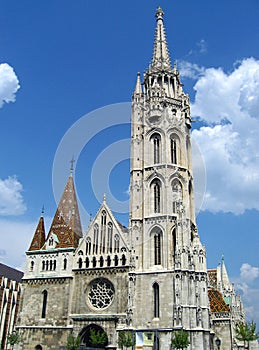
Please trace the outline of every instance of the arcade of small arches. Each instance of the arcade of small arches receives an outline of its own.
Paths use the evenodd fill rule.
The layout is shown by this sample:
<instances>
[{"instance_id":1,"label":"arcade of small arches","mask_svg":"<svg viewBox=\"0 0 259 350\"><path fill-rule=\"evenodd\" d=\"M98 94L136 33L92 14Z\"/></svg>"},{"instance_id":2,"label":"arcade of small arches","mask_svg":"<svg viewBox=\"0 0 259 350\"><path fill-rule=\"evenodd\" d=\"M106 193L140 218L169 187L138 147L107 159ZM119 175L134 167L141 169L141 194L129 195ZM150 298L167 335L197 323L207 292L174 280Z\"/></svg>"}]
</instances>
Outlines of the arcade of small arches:
<instances>
[{"instance_id":1,"label":"arcade of small arches","mask_svg":"<svg viewBox=\"0 0 259 350\"><path fill-rule=\"evenodd\" d=\"M79 269L86 268L110 267L125 266L127 261L126 256L125 254L119 255L116 254L112 257L109 255L104 258L102 255L99 257L93 256L91 260L88 256L87 256L84 261L82 257L80 256L77 261L78 267ZM82 250L79 254L80 255L82 254Z\"/></svg>"}]
</instances>

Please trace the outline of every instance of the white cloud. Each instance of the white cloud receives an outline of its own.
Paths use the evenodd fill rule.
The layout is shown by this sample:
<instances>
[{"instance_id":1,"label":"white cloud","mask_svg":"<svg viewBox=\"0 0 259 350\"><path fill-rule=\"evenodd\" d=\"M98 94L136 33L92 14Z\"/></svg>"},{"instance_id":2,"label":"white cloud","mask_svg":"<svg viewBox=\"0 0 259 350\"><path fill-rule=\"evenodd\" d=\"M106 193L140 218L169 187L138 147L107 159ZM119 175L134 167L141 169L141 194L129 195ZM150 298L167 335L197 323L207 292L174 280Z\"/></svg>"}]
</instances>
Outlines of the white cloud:
<instances>
[{"instance_id":1,"label":"white cloud","mask_svg":"<svg viewBox=\"0 0 259 350\"><path fill-rule=\"evenodd\" d=\"M205 68L198 65L197 64L182 60L179 60L177 63L180 73L181 77L186 78L194 79L198 79L199 77L203 76L205 72Z\"/></svg>"},{"instance_id":2,"label":"white cloud","mask_svg":"<svg viewBox=\"0 0 259 350\"><path fill-rule=\"evenodd\" d=\"M240 275L242 280L246 282L253 282L258 276L259 278L259 267L254 267L247 263L243 263L240 269Z\"/></svg>"},{"instance_id":3,"label":"white cloud","mask_svg":"<svg viewBox=\"0 0 259 350\"><path fill-rule=\"evenodd\" d=\"M33 222L11 221L3 219L0 219L1 245L1 251L0 258L1 262L5 264L13 267L19 269L23 269L24 264L25 260L25 251L27 251L32 238L36 228L37 223Z\"/></svg>"},{"instance_id":4,"label":"white cloud","mask_svg":"<svg viewBox=\"0 0 259 350\"><path fill-rule=\"evenodd\" d=\"M5 101L5 103L14 102L15 100L15 95L19 88L20 88L19 81L12 67L6 63L2 63L1 65L0 63L0 109L3 105Z\"/></svg>"},{"instance_id":5,"label":"white cloud","mask_svg":"<svg viewBox=\"0 0 259 350\"><path fill-rule=\"evenodd\" d=\"M205 161L207 172L207 189L202 209L217 212L221 211L241 214L247 209L259 209L259 189L258 185L259 179L259 150L258 146L259 128L259 61L252 58L245 59L236 66L232 72L226 73L220 68L212 68L204 70L204 75L199 78L194 87L196 93L194 102L192 106L192 115L200 118L208 123L209 125L193 131L193 136L199 145Z\"/></svg>"},{"instance_id":6,"label":"white cloud","mask_svg":"<svg viewBox=\"0 0 259 350\"><path fill-rule=\"evenodd\" d=\"M29 221L0 219L1 248L0 251L0 261L4 264L11 266L18 269L23 270L24 265L25 261L25 253L29 247L37 226L39 220ZM49 217L44 218L45 224L45 229L47 233L51 222L51 218Z\"/></svg>"},{"instance_id":7,"label":"white cloud","mask_svg":"<svg viewBox=\"0 0 259 350\"><path fill-rule=\"evenodd\" d=\"M254 320L258 325L259 321L259 301L258 297L259 291L259 267L254 267L247 263L243 263L240 269L240 275L235 281L236 286L236 290L241 294L242 300L244 304L246 316L249 321Z\"/></svg>"},{"instance_id":8,"label":"white cloud","mask_svg":"<svg viewBox=\"0 0 259 350\"><path fill-rule=\"evenodd\" d=\"M24 204L23 197L21 193L23 191L23 187L21 183L19 182L15 176L13 176L3 180L1 178L0 181L0 215L19 215L23 214L26 210L26 205Z\"/></svg>"},{"instance_id":9,"label":"white cloud","mask_svg":"<svg viewBox=\"0 0 259 350\"><path fill-rule=\"evenodd\" d=\"M202 54L207 52L207 42L203 39L202 39L196 44L199 49L199 52L202 53Z\"/></svg>"}]
</instances>

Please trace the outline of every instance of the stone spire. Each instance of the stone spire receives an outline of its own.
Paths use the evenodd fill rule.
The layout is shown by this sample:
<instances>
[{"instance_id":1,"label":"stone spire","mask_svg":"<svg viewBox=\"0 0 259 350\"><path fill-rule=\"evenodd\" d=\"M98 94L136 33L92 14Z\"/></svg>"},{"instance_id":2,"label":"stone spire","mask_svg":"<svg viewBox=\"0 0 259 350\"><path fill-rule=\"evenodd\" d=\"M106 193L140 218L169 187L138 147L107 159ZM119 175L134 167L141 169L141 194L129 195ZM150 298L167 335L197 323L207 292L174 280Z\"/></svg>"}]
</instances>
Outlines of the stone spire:
<instances>
[{"instance_id":1,"label":"stone spire","mask_svg":"<svg viewBox=\"0 0 259 350\"><path fill-rule=\"evenodd\" d=\"M51 235L55 235L56 244L55 248L65 248L72 247L76 248L78 246L79 240L82 236L82 230L79 212L75 189L74 184L73 176L71 171L63 193L49 231L47 241Z\"/></svg>"},{"instance_id":2,"label":"stone spire","mask_svg":"<svg viewBox=\"0 0 259 350\"><path fill-rule=\"evenodd\" d=\"M224 260L224 256L222 256L221 265L221 278L222 288L228 290L232 289L232 285L229 280L228 274L226 268Z\"/></svg>"},{"instance_id":3,"label":"stone spire","mask_svg":"<svg viewBox=\"0 0 259 350\"><path fill-rule=\"evenodd\" d=\"M43 246L45 242L45 228L43 214L43 210L36 229L32 240L29 249L29 251L40 250Z\"/></svg>"},{"instance_id":4,"label":"stone spire","mask_svg":"<svg viewBox=\"0 0 259 350\"><path fill-rule=\"evenodd\" d=\"M141 94L142 92L142 90L140 78L140 72L138 72L137 77L136 85L135 87L134 94Z\"/></svg>"},{"instance_id":5,"label":"stone spire","mask_svg":"<svg viewBox=\"0 0 259 350\"><path fill-rule=\"evenodd\" d=\"M151 67L155 69L170 69L171 67L169 52L167 44L165 30L163 22L164 11L159 6L156 12L157 23L155 35L154 47L153 56L152 60Z\"/></svg>"}]
</instances>

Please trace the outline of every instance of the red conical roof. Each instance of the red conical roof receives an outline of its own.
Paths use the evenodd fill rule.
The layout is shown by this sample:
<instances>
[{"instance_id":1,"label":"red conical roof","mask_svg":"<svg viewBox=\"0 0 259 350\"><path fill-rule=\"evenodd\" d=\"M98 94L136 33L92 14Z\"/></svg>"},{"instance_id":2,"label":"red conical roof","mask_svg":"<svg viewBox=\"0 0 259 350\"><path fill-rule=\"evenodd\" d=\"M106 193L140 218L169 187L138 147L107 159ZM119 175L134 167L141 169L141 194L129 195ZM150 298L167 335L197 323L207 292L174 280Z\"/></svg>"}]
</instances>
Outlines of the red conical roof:
<instances>
[{"instance_id":1,"label":"red conical roof","mask_svg":"<svg viewBox=\"0 0 259 350\"><path fill-rule=\"evenodd\" d=\"M79 240L82 236L82 230L79 212L75 189L74 182L72 174L70 174L56 212L49 231L47 239L49 238L51 234L56 235L57 241L56 239L57 244L54 248L65 248L72 247L76 248L78 246Z\"/></svg>"},{"instance_id":2,"label":"red conical roof","mask_svg":"<svg viewBox=\"0 0 259 350\"><path fill-rule=\"evenodd\" d=\"M36 229L32 240L29 249L29 251L40 250L43 246L45 242L45 232L44 219L42 215L40 218Z\"/></svg>"}]
</instances>

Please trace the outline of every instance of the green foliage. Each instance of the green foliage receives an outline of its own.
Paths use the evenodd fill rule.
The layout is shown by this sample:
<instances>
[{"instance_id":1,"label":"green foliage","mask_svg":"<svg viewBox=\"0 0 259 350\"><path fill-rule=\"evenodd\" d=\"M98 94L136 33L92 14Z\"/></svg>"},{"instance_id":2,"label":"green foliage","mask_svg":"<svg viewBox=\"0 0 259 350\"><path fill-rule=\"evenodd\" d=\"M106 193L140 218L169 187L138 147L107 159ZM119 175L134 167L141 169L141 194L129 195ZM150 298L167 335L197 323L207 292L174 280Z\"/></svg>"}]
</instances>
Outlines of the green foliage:
<instances>
[{"instance_id":1,"label":"green foliage","mask_svg":"<svg viewBox=\"0 0 259 350\"><path fill-rule=\"evenodd\" d=\"M251 341L256 340L259 338L259 333L256 332L256 323L252 322L240 322L236 324L235 331L236 335L236 339L244 342L244 347L247 341L249 345L250 340Z\"/></svg>"},{"instance_id":2,"label":"green foliage","mask_svg":"<svg viewBox=\"0 0 259 350\"><path fill-rule=\"evenodd\" d=\"M19 343L21 340L19 333L16 331L13 332L8 334L7 339L7 344L10 344L12 347L12 349L14 345Z\"/></svg>"},{"instance_id":3,"label":"green foliage","mask_svg":"<svg viewBox=\"0 0 259 350\"><path fill-rule=\"evenodd\" d=\"M190 343L188 337L188 332L182 330L174 332L172 340L172 346L176 349L183 349L187 348Z\"/></svg>"},{"instance_id":4,"label":"green foliage","mask_svg":"<svg viewBox=\"0 0 259 350\"><path fill-rule=\"evenodd\" d=\"M70 334L67 339L67 343L66 346L67 350L77 350L79 348L81 340L80 337L76 337L71 334Z\"/></svg>"},{"instance_id":5,"label":"green foliage","mask_svg":"<svg viewBox=\"0 0 259 350\"><path fill-rule=\"evenodd\" d=\"M124 347L129 348L127 347L132 347L132 344L135 344L135 340L134 335L132 332L128 331L120 331L119 333L118 340L118 344L119 348L123 349Z\"/></svg>"},{"instance_id":6,"label":"green foliage","mask_svg":"<svg viewBox=\"0 0 259 350\"><path fill-rule=\"evenodd\" d=\"M108 339L107 336L107 335L104 331L102 332L93 328L91 329L90 330L90 340L93 346L94 345L102 345L106 343Z\"/></svg>"}]
</instances>

